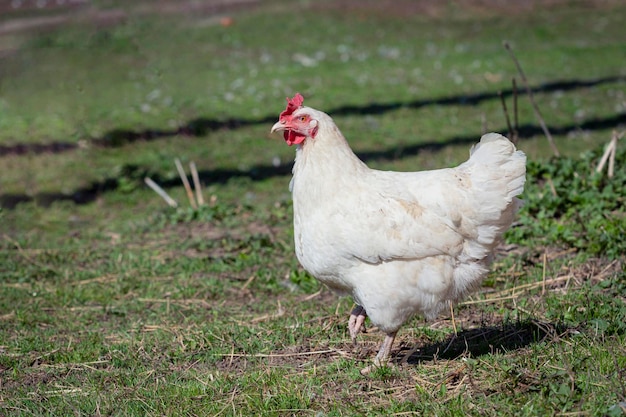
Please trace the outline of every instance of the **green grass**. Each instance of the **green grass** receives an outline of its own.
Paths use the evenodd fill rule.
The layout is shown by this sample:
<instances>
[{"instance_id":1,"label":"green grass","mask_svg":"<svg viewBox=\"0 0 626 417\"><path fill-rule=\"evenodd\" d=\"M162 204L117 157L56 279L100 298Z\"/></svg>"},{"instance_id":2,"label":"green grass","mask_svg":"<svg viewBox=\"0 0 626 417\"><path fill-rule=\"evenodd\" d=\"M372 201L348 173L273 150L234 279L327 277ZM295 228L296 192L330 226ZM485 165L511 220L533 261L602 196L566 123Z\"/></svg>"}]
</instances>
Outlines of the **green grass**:
<instances>
[{"instance_id":1,"label":"green grass","mask_svg":"<svg viewBox=\"0 0 626 417\"><path fill-rule=\"evenodd\" d=\"M124 21L98 25L77 21L56 29L0 35L0 45L15 48L0 59L0 415L328 415L516 415L623 415L626 392L624 189L626 155L619 141L614 179L592 173L613 130L624 129L624 46L626 9L622 5L586 7L578 3L532 12L503 13L442 5L437 18L427 14L378 13L374 3L321 4L270 2L232 14L235 25L223 28L211 14L130 13ZM509 40L535 91L535 98L565 158L553 159L526 97L519 97L521 148L530 156L525 206L480 291L455 309L456 336L448 315L429 323L418 317L402 328L393 352L395 364L363 377L359 372L374 356L383 335L371 328L353 347L345 329L352 301L334 296L299 267L293 252L288 174L294 150L267 132L289 96L302 91L308 104L331 113L355 149L373 168L401 170L430 169L460 163L484 129L507 131L497 91L509 91L516 69L501 44ZM198 164L207 206L189 209L173 160ZM172 210L143 183L147 175L163 186L182 206ZM108 1L94 4L104 9L119 7Z\"/></svg>"}]
</instances>

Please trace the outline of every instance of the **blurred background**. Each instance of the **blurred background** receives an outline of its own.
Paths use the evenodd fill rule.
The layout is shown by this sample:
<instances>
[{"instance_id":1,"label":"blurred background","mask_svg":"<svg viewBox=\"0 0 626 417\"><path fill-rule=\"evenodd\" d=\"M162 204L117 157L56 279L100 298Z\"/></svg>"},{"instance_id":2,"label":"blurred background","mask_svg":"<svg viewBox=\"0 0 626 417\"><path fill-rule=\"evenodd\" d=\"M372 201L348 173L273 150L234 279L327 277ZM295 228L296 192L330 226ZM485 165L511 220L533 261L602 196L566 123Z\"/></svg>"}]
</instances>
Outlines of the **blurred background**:
<instances>
[{"instance_id":1,"label":"blurred background","mask_svg":"<svg viewBox=\"0 0 626 417\"><path fill-rule=\"evenodd\" d=\"M626 247L624 143L626 116L626 2L619 0L408 0L388 1L366 0L0 0L0 415L544 415L623 415L626 318L624 254ZM524 207L499 252L493 271L475 297L455 309L459 334L448 316L429 324L417 317L403 329L396 344L404 364L366 379L357 371L378 347L378 333L363 334L362 349L350 345L344 322L353 301L333 295L299 267L293 252L292 209L288 188L295 149L268 131L295 92L303 94L306 104L331 115L359 157L375 169L413 171L453 166L465 160L471 146L488 130L510 135L529 158ZM169 204L146 184L148 178L172 199ZM541 117L532 106L529 89Z\"/></svg>"},{"instance_id":2,"label":"blurred background","mask_svg":"<svg viewBox=\"0 0 626 417\"><path fill-rule=\"evenodd\" d=\"M76 200L87 198L88 190L110 186L112 171L156 171L167 180L177 177L175 172L164 168L175 155L196 160L207 178L224 170L251 171L289 162L291 150L259 140L280 110L285 96L301 91L309 103L342 120L342 127L358 138L352 145L358 149L408 158L407 169L415 165L415 144L469 144L484 129L506 132L507 128L498 93L503 93L511 108L512 79L518 76L517 89L525 91L515 66L501 42L509 41L527 73L529 81L563 151L579 151L607 138L611 129L624 123L624 34L618 21L623 9L619 1L524 1L480 0L465 2L407 1L393 2L355 1L290 2L241 0L171 1L4 0L0 5L0 143L2 173L0 196L5 206L46 193L73 195ZM543 135L527 99L521 101L518 109L521 135L530 142ZM531 155L548 156L542 139L526 147ZM236 148L236 161L228 162L219 155ZM28 167L9 156L28 155ZM219 144L210 146L193 138L206 138ZM233 132L229 139L222 138L224 128ZM130 150L123 157L112 148ZM453 163L457 158L450 156L444 163ZM427 160L419 163L430 169ZM47 168L33 171L40 164Z\"/></svg>"}]
</instances>

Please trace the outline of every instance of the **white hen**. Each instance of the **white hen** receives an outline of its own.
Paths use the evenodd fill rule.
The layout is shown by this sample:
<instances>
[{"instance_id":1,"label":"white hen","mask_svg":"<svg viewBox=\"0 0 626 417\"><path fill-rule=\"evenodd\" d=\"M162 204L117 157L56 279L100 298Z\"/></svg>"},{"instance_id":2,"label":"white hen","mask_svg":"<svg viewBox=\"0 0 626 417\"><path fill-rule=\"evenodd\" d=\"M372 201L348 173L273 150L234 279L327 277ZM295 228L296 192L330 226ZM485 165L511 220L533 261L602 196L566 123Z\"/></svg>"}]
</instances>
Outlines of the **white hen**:
<instances>
[{"instance_id":1,"label":"white hen","mask_svg":"<svg viewBox=\"0 0 626 417\"><path fill-rule=\"evenodd\" d=\"M456 302L478 286L488 271L492 253L506 229L510 227L520 203L516 196L523 192L526 157L505 137L495 133L486 134L471 150L469 160L454 168L415 172L398 172L371 170L352 151L331 117L321 111L302 106L303 98L297 93L270 131L284 131L284 137L289 145L298 144L291 186L293 197L295 247L298 260L309 273L338 293L351 294L357 304L350 317L349 329L354 341L366 317L387 334L374 363L381 364L388 360L397 330L413 315L420 314L432 320L449 302Z\"/></svg>"}]
</instances>

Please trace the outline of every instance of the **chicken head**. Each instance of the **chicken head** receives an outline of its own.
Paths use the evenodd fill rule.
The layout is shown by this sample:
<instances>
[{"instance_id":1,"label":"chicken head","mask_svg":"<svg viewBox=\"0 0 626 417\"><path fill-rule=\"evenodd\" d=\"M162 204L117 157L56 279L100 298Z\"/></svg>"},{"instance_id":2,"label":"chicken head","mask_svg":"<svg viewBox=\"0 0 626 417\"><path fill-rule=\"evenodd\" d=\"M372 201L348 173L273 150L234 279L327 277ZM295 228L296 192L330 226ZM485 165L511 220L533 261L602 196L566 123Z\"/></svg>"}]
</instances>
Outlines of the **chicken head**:
<instances>
[{"instance_id":1,"label":"chicken head","mask_svg":"<svg viewBox=\"0 0 626 417\"><path fill-rule=\"evenodd\" d=\"M279 121L273 125L271 132L282 131L285 140L289 146L300 144L308 137L314 138L317 132L318 122L312 118L306 108L302 107L303 98L298 92L293 99L287 98L288 105L285 110L280 114Z\"/></svg>"}]
</instances>

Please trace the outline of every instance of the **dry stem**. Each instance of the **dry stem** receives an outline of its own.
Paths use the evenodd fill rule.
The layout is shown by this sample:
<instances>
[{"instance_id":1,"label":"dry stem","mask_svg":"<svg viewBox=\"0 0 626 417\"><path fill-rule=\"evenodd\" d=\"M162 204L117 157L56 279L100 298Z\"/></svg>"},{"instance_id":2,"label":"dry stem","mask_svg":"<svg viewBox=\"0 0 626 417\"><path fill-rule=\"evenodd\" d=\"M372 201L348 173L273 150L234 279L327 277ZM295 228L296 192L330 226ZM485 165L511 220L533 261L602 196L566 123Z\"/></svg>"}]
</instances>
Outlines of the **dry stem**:
<instances>
[{"instance_id":1,"label":"dry stem","mask_svg":"<svg viewBox=\"0 0 626 417\"><path fill-rule=\"evenodd\" d=\"M203 197L201 188L201 184L199 178L198 172L196 167L195 162L191 161L189 165L196 193L196 197L198 205L201 206L205 204Z\"/></svg>"},{"instance_id":2,"label":"dry stem","mask_svg":"<svg viewBox=\"0 0 626 417\"><path fill-rule=\"evenodd\" d=\"M177 157L175 160L175 164L187 194L191 207L195 209L198 208L194 198L193 192L191 188L187 177L180 161Z\"/></svg>"},{"instance_id":3,"label":"dry stem","mask_svg":"<svg viewBox=\"0 0 626 417\"><path fill-rule=\"evenodd\" d=\"M614 174L615 159L617 148L617 140L623 137L625 132L618 132L614 130L612 134L612 138L607 147L596 169L596 172L599 173L603 170L608 159L608 177L612 178Z\"/></svg>"},{"instance_id":4,"label":"dry stem","mask_svg":"<svg viewBox=\"0 0 626 417\"><path fill-rule=\"evenodd\" d=\"M167 202L168 205L172 207L176 207L178 206L177 202L170 197L162 188L151 179L149 177L145 177L144 180L147 185L152 189Z\"/></svg>"},{"instance_id":5,"label":"dry stem","mask_svg":"<svg viewBox=\"0 0 626 417\"><path fill-rule=\"evenodd\" d=\"M506 101L502 92L498 92L505 117L506 122L508 130L508 137L515 145L515 142L513 142L513 130L506 103Z\"/></svg>"},{"instance_id":6,"label":"dry stem","mask_svg":"<svg viewBox=\"0 0 626 417\"><path fill-rule=\"evenodd\" d=\"M513 52L511 47L508 42L504 41L504 46L510 54L517 68L521 78L525 86L528 96L536 116L545 135L552 149L555 156L559 158L560 154L557 148L551 135L542 117L533 95L532 90L518 60Z\"/></svg>"}]
</instances>

